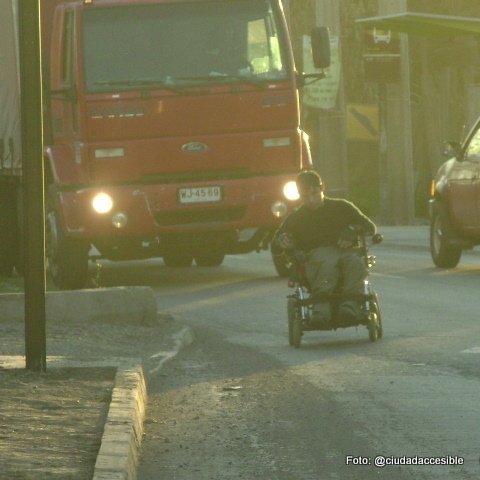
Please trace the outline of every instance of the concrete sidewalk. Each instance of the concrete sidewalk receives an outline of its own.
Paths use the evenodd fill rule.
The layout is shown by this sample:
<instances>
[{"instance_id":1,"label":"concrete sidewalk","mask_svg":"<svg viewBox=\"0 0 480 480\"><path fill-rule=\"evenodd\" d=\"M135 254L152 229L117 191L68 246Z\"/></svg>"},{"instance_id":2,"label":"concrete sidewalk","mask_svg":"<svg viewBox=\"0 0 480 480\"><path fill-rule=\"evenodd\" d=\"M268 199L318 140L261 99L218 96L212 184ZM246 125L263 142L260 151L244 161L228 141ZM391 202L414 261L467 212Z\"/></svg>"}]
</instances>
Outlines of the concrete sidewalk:
<instances>
[{"instance_id":1,"label":"concrete sidewalk","mask_svg":"<svg viewBox=\"0 0 480 480\"><path fill-rule=\"evenodd\" d=\"M63 291L46 292L46 313L47 321L58 322L66 321L70 323L81 322L89 323L99 321L115 324L122 323L127 323L139 325L154 325L156 322L157 308L155 296L151 287L134 286L132 287L119 287ZM24 293L5 293L0 295L0 320L7 319L15 321L24 321Z\"/></svg>"},{"instance_id":2,"label":"concrete sidewalk","mask_svg":"<svg viewBox=\"0 0 480 480\"><path fill-rule=\"evenodd\" d=\"M0 479L23 478L46 478L50 480L72 478L77 480L136 479L136 467L140 444L143 436L143 422L147 399L145 371L159 371L164 362L174 357L178 351L194 339L191 330L168 314L155 312L152 319L152 296L143 289L122 289L112 291L72 292L58 293L52 305L61 306L60 311L51 305L47 321L47 371L44 375L25 370L23 309L17 309L23 298L0 298L2 309L0 316L0 421Z\"/></svg>"},{"instance_id":3,"label":"concrete sidewalk","mask_svg":"<svg viewBox=\"0 0 480 480\"><path fill-rule=\"evenodd\" d=\"M147 402L146 381L143 368L144 360L131 357L89 358L54 356L47 357L47 373L41 375L25 371L25 359L20 356L0 356L0 378L3 384L0 406L0 433L5 449L0 449L1 479L22 478L46 478L50 480L67 478L100 480L135 479L139 451L143 435L143 424ZM163 337L164 343L157 346L171 358L184 346L193 340L188 329L179 324L170 324ZM110 380L105 378L110 370L115 377ZM94 398L102 388L101 400ZM106 383L110 386L105 393ZM169 350L173 344L176 350Z\"/></svg>"}]
</instances>

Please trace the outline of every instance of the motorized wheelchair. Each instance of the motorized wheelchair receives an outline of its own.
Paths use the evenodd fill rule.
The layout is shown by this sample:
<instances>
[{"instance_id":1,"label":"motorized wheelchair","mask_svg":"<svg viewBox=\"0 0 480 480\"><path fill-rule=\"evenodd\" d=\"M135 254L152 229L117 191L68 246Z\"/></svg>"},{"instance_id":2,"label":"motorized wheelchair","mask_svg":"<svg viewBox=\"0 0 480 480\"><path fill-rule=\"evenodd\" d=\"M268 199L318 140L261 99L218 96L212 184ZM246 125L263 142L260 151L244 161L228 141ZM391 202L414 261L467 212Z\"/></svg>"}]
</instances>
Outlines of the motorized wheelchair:
<instances>
[{"instance_id":1,"label":"motorized wheelchair","mask_svg":"<svg viewBox=\"0 0 480 480\"><path fill-rule=\"evenodd\" d=\"M289 344L296 348L300 348L303 332L307 331L322 330L328 331L362 325L367 327L370 341L374 342L383 337L383 328L378 297L373 289L368 276L364 281L363 293L355 296L355 298L342 295L341 285L331 294L320 299L311 294L305 272L306 254L301 251L293 249L286 252L289 271L289 287L294 289L293 294L288 295L287 309L288 313L288 328ZM369 244L379 244L384 238L379 234L373 235L368 243L363 232L359 229L357 244L354 248L365 262L368 272L375 263L376 257L369 254ZM340 302L346 300L355 300L360 302L362 314L355 321L339 318L338 309ZM331 309L331 319L327 324L316 322L312 319L313 305L320 301L329 301Z\"/></svg>"}]
</instances>

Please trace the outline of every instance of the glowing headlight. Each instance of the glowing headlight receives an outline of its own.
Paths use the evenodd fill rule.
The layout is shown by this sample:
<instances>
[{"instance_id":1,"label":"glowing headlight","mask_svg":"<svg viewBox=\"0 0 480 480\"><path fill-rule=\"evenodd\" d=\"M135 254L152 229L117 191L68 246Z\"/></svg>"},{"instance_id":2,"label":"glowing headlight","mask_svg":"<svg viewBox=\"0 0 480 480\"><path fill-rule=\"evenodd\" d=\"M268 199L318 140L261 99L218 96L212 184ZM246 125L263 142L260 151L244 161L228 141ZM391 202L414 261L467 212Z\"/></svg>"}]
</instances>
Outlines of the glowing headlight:
<instances>
[{"instance_id":1,"label":"glowing headlight","mask_svg":"<svg viewBox=\"0 0 480 480\"><path fill-rule=\"evenodd\" d=\"M297 200L300 198L296 183L295 181L291 181L286 183L283 189L283 193L286 199L293 201Z\"/></svg>"},{"instance_id":2,"label":"glowing headlight","mask_svg":"<svg viewBox=\"0 0 480 480\"><path fill-rule=\"evenodd\" d=\"M93 199L91 203L93 208L97 213L101 214L105 214L111 211L113 207L113 201L110 195L102 192L96 195Z\"/></svg>"}]
</instances>

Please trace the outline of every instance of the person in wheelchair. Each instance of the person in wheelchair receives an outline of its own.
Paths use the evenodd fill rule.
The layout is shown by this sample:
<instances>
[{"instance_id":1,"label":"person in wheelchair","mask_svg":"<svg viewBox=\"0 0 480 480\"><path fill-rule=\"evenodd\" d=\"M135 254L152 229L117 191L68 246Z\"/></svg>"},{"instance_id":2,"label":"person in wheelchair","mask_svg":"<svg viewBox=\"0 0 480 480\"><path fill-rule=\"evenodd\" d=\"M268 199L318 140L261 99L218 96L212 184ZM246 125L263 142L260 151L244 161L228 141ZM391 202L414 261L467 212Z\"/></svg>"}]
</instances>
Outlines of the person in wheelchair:
<instances>
[{"instance_id":1,"label":"person in wheelchair","mask_svg":"<svg viewBox=\"0 0 480 480\"><path fill-rule=\"evenodd\" d=\"M326 197L324 193L325 187L320 176L315 171L303 171L297 177L296 182L302 205L287 216L275 235L272 244L272 253L279 256L295 249L304 252L305 262L305 273L310 292L319 301L314 304L312 315L312 321L327 325L331 322L332 316L330 295L340 289L341 298L338 308L338 318L344 323L354 323L363 315L357 298L362 295L364 281L368 275L365 263L354 248L357 243L359 228L367 235L375 235L376 225L352 203L343 199Z\"/></svg>"}]
</instances>

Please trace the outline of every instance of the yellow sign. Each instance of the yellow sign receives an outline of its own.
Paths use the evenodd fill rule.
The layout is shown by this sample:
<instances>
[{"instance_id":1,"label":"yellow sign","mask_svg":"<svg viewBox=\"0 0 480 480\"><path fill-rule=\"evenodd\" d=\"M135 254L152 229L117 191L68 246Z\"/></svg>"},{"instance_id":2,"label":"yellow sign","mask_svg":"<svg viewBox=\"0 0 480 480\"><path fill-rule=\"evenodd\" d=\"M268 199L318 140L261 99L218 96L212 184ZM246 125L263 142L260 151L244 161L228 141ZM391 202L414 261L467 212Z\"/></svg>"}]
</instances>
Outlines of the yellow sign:
<instances>
[{"instance_id":1,"label":"yellow sign","mask_svg":"<svg viewBox=\"0 0 480 480\"><path fill-rule=\"evenodd\" d=\"M379 138L379 113L378 106L373 104L349 104L347 107L347 140L354 140L376 142Z\"/></svg>"}]
</instances>

